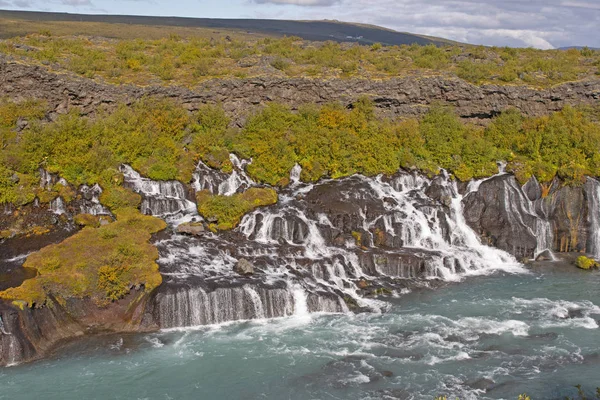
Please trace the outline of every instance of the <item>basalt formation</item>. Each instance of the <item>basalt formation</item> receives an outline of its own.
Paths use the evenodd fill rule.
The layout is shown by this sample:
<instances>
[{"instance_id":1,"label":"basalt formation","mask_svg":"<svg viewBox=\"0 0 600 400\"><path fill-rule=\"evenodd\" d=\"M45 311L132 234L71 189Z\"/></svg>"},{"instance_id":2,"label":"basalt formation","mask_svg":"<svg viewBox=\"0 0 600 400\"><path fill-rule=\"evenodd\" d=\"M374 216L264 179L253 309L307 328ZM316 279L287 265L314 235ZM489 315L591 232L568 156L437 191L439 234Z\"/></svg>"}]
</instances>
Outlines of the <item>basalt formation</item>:
<instances>
[{"instance_id":1,"label":"basalt formation","mask_svg":"<svg viewBox=\"0 0 600 400\"><path fill-rule=\"evenodd\" d=\"M454 106L458 115L463 118L482 123L510 107L516 108L527 116L541 116L560 110L567 105L597 104L600 99L600 80L590 80L567 83L543 91L525 87L492 85L476 86L459 79L436 77L417 77L397 78L375 81L356 79L333 79L329 80L307 79L265 78L230 80L211 80L192 90L178 87L144 87L107 85L69 75L55 74L41 67L12 62L0 54L0 93L11 98L34 98L46 101L53 113L64 113L73 107L78 107L86 114L92 114L101 105L111 106L123 102L130 102L145 96L153 96L176 99L190 110L196 110L201 104L220 103L237 123L241 123L245 117L262 105L273 101L290 105L294 108L306 103L323 104L335 101L349 105L361 97L366 96L373 100L382 116L418 116L424 114L430 105L436 103L446 103Z\"/></svg>"}]
</instances>

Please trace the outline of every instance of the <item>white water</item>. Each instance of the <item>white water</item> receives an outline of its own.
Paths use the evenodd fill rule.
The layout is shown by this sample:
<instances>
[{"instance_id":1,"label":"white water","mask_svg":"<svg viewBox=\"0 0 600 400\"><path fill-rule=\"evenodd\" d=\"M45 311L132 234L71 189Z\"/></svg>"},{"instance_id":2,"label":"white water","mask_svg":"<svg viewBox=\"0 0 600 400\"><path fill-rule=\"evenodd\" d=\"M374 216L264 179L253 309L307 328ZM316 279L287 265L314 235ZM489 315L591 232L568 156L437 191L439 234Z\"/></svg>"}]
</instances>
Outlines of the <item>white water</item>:
<instances>
[{"instance_id":1,"label":"white water","mask_svg":"<svg viewBox=\"0 0 600 400\"><path fill-rule=\"evenodd\" d=\"M213 170L207 166L203 162L199 162L193 175L191 186L195 191L208 190L212 193L222 195L230 196L238 192L246 189L255 185L255 182L249 177L245 171L246 167L252 162L248 160L240 160L235 154L230 154L230 160L233 166L233 170L229 175L222 172Z\"/></svg>"},{"instance_id":2,"label":"white water","mask_svg":"<svg viewBox=\"0 0 600 400\"><path fill-rule=\"evenodd\" d=\"M100 196L103 191L100 185L96 184L91 187L84 184L79 190L82 196L86 200L81 202L80 211L82 214L101 215L111 215L110 211L100 203Z\"/></svg>"},{"instance_id":3,"label":"white water","mask_svg":"<svg viewBox=\"0 0 600 400\"><path fill-rule=\"evenodd\" d=\"M185 187L179 181L154 181L150 179L142 177L139 173L127 165L121 165L121 171L124 176L125 184L137 193L141 194L143 198L141 208L143 214L166 217L181 214L187 214L196 215L196 203L187 199Z\"/></svg>"},{"instance_id":4,"label":"white water","mask_svg":"<svg viewBox=\"0 0 600 400\"><path fill-rule=\"evenodd\" d=\"M63 200L62 197L58 197L51 201L49 205L49 209L54 213L58 215L61 215L66 213L65 205Z\"/></svg>"},{"instance_id":5,"label":"white water","mask_svg":"<svg viewBox=\"0 0 600 400\"><path fill-rule=\"evenodd\" d=\"M502 182L504 189L504 201L509 225L516 233L522 229L527 230L532 236L536 238L537 244L534 254L534 259L543 252L548 251L554 261L555 258L552 251L554 237L551 224L546 215L540 212L537 212L533 202L526 195L513 176L507 176ZM468 185L465 196L470 193L478 191L482 183L496 177L508 175L505 171L505 164L499 164L499 173L489 178L471 181ZM531 218L532 222L524 221L523 217ZM539 185L536 179L534 184Z\"/></svg>"},{"instance_id":6,"label":"white water","mask_svg":"<svg viewBox=\"0 0 600 400\"><path fill-rule=\"evenodd\" d=\"M592 178L588 178L587 183L589 190L587 191L588 203L588 210L590 233L589 244L590 242L589 251L593 254L596 259L600 259L600 182Z\"/></svg>"}]
</instances>

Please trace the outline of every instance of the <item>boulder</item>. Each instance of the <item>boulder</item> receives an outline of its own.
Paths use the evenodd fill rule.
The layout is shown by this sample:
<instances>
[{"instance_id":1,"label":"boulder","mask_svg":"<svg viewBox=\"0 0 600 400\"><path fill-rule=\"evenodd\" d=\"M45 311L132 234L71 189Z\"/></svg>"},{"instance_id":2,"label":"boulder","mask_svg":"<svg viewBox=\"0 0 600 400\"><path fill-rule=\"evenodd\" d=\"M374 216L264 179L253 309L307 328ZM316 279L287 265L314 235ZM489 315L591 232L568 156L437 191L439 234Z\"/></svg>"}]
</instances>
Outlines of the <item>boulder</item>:
<instances>
[{"instance_id":1,"label":"boulder","mask_svg":"<svg viewBox=\"0 0 600 400\"><path fill-rule=\"evenodd\" d=\"M252 275L256 272L255 271L254 265L247 260L242 258L236 264L234 268L235 272L241 275Z\"/></svg>"},{"instance_id":2,"label":"boulder","mask_svg":"<svg viewBox=\"0 0 600 400\"><path fill-rule=\"evenodd\" d=\"M551 261L554 259L551 251L549 250L545 250L536 257L536 261Z\"/></svg>"},{"instance_id":3,"label":"boulder","mask_svg":"<svg viewBox=\"0 0 600 400\"><path fill-rule=\"evenodd\" d=\"M205 233L205 229L202 223L193 223L189 222L191 223L186 223L182 224L177 227L177 232L179 233L197 236L199 236Z\"/></svg>"}]
</instances>

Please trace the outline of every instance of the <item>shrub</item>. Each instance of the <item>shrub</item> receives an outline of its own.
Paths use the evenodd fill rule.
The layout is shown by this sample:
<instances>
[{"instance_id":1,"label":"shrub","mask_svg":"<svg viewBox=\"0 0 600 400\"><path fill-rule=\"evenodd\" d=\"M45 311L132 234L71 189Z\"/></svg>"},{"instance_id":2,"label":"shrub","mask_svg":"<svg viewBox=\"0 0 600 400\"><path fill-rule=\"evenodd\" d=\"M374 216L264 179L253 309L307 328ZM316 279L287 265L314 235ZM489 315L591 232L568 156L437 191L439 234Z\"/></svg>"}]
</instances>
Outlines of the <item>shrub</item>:
<instances>
[{"instance_id":1,"label":"shrub","mask_svg":"<svg viewBox=\"0 0 600 400\"><path fill-rule=\"evenodd\" d=\"M599 267L599 263L592 259L585 256L579 256L576 261L575 265L579 268L581 269L588 270Z\"/></svg>"},{"instance_id":2,"label":"shrub","mask_svg":"<svg viewBox=\"0 0 600 400\"><path fill-rule=\"evenodd\" d=\"M286 60L282 58L278 57L273 60L270 64L273 68L283 71L285 71L290 67L290 63Z\"/></svg>"},{"instance_id":3,"label":"shrub","mask_svg":"<svg viewBox=\"0 0 600 400\"><path fill-rule=\"evenodd\" d=\"M275 190L267 188L251 188L243 193L230 196L217 195L213 195L208 191L202 191L197 193L198 212L205 218L215 227L220 230L227 230L232 229L238 225L243 215L259 207L275 204L278 198Z\"/></svg>"}]
</instances>

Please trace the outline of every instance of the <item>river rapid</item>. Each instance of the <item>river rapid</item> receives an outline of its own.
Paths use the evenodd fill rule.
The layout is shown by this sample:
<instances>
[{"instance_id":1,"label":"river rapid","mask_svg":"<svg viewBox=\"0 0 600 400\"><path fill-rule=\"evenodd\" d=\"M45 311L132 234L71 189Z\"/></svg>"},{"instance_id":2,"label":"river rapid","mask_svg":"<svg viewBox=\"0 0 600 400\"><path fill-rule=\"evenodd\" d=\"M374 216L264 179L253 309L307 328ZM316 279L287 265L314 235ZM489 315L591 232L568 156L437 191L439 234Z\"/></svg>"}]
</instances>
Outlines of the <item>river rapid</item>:
<instances>
[{"instance_id":1,"label":"river rapid","mask_svg":"<svg viewBox=\"0 0 600 400\"><path fill-rule=\"evenodd\" d=\"M334 314L309 314L302 310L289 317L267 320L242 321L211 326L167 330L151 334L99 336L74 342L58 350L55 356L40 362L4 369L0 373L0 399L80 399L84 398L145 399L431 399L439 395L463 399L515 399L525 391L535 399L557 399L576 394L575 384L580 384L591 394L600 383L600 350L598 342L600 312L599 275L576 271L559 263L547 263L520 274L496 273L446 285L435 290L421 289L386 300L390 308L384 313Z\"/></svg>"}]
</instances>

